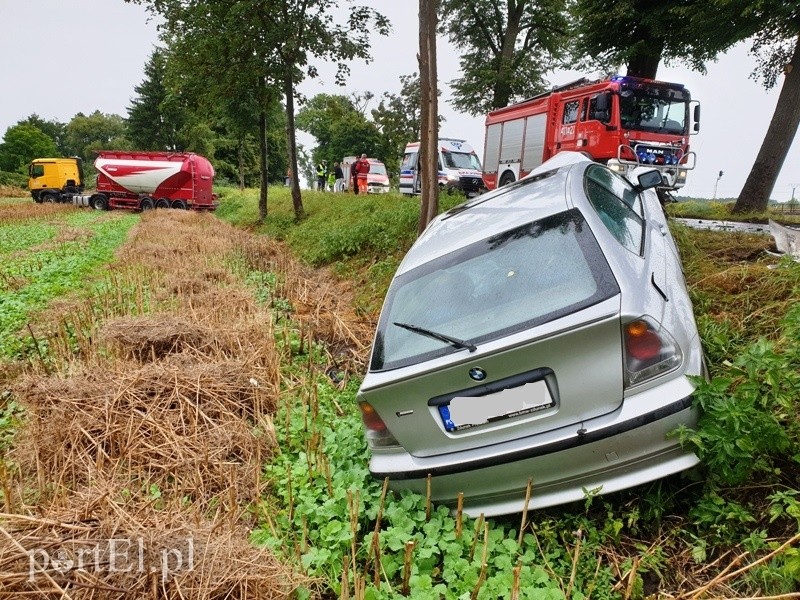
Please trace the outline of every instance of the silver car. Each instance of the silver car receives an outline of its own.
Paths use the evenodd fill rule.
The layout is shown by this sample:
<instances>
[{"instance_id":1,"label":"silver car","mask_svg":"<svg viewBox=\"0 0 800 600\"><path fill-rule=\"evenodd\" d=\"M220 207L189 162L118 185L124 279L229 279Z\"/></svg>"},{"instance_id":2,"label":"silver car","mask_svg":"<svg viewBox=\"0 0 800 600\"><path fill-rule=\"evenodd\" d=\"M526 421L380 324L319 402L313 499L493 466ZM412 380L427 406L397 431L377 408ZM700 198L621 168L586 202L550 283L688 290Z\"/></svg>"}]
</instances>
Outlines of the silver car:
<instances>
[{"instance_id":1,"label":"silver car","mask_svg":"<svg viewBox=\"0 0 800 600\"><path fill-rule=\"evenodd\" d=\"M699 461L670 435L678 426L695 424L692 376L704 372L702 350L677 251L653 187L661 183L657 171L640 168L635 183L575 152L555 156L521 181L476 198L437 217L413 246L395 274L380 316L368 371L357 395L371 451L370 470L377 479L389 478L392 489L407 488L425 495L430 475L432 500L452 505L463 491L465 512L475 517L523 511L528 481L533 480L529 508L545 507L635 486L691 467Z\"/></svg>"}]
</instances>

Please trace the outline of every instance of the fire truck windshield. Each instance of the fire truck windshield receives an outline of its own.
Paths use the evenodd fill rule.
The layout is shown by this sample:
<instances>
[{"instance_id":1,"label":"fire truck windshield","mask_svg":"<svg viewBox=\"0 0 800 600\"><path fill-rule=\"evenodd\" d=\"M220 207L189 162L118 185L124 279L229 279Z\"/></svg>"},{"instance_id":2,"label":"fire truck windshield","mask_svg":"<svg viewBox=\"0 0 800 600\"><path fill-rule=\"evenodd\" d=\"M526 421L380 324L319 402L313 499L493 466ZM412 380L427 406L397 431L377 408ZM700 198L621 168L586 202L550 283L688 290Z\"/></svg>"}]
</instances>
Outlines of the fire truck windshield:
<instances>
[{"instance_id":1,"label":"fire truck windshield","mask_svg":"<svg viewBox=\"0 0 800 600\"><path fill-rule=\"evenodd\" d=\"M688 112L688 98L685 90L648 86L638 86L633 89L623 87L620 93L620 114L621 126L626 129L660 133L681 135L686 133L686 119Z\"/></svg>"}]
</instances>

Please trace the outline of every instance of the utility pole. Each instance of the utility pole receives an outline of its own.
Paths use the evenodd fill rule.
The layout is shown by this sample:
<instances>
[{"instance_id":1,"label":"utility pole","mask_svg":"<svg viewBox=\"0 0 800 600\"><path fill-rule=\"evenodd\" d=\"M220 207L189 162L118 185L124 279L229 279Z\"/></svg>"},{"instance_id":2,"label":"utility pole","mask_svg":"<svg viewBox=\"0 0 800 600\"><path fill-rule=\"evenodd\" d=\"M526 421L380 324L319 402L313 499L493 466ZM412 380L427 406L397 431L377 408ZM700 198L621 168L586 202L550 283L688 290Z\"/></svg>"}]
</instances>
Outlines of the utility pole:
<instances>
[{"instance_id":1,"label":"utility pole","mask_svg":"<svg viewBox=\"0 0 800 600\"><path fill-rule=\"evenodd\" d=\"M800 187L800 183L793 183L788 185L792 188L792 192L790 202L793 202L795 199L795 188Z\"/></svg>"},{"instance_id":2,"label":"utility pole","mask_svg":"<svg viewBox=\"0 0 800 600\"><path fill-rule=\"evenodd\" d=\"M718 184L724 173L722 170L720 170L717 178L715 184L713 196L713 200L716 200Z\"/></svg>"}]
</instances>

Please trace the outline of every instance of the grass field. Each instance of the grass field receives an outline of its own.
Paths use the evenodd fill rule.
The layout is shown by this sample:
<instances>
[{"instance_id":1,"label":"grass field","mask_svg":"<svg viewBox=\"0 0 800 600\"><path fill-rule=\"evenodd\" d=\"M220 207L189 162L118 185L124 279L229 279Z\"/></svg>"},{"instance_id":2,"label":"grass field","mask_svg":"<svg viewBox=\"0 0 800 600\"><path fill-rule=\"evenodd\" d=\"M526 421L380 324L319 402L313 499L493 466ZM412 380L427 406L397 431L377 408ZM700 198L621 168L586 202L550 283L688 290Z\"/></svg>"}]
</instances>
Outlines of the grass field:
<instances>
[{"instance_id":1,"label":"grass field","mask_svg":"<svg viewBox=\"0 0 800 600\"><path fill-rule=\"evenodd\" d=\"M800 267L765 254L769 239L675 229L714 378L697 396L706 415L699 430L682 434L704 459L702 469L632 490L546 511L491 520L461 518L415 494L388 495L366 470L367 453L354 400L380 302L391 275L414 237L417 201L394 195L367 198L318 193L303 194L308 218L295 224L287 191L273 188L267 222L257 226L254 191L224 190L217 216L163 210L140 215L0 200L0 248L4 278L0 314L9 324L0 343L0 488L5 511L0 516L0 593L66 592L73 598L305 598L495 598L791 597L800 582L800 491L800 427L797 423L800 362ZM64 568L77 549L102 547L107 538L144 539L145 560L155 571ZM183 550L192 539L192 569L172 566L163 580L158 557ZM58 556L28 580L31 551L45 547L36 560Z\"/></svg>"}]
</instances>

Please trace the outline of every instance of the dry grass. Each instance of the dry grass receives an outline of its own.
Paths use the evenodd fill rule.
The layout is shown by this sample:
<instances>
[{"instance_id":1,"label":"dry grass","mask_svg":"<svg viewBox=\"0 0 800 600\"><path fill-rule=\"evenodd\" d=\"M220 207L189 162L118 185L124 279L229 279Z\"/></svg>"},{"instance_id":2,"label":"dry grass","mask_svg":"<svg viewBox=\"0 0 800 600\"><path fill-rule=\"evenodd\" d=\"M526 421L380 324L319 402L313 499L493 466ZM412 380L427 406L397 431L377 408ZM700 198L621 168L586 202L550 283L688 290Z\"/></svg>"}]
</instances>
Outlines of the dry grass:
<instances>
[{"instance_id":1,"label":"dry grass","mask_svg":"<svg viewBox=\"0 0 800 600\"><path fill-rule=\"evenodd\" d=\"M26 202L0 203L0 225L35 219L41 219L73 212L79 209L72 205L64 204L37 204L32 201Z\"/></svg>"},{"instance_id":2,"label":"dry grass","mask_svg":"<svg viewBox=\"0 0 800 600\"><path fill-rule=\"evenodd\" d=\"M185 506L176 505L161 508L115 497L114 485L98 482L95 486L78 490L70 497L68 505L50 512L46 518L2 513L0 531L0 598L17 598L26 595L36 598L108 599L201 600L238 598L257 599L290 598L298 578L276 561L269 551L243 543L248 533L243 523L218 512L207 516Z\"/></svg>"},{"instance_id":3,"label":"dry grass","mask_svg":"<svg viewBox=\"0 0 800 600\"><path fill-rule=\"evenodd\" d=\"M314 338L324 342L333 362L359 372L365 367L376 323L374 319L356 314L352 284L332 276L328 269L315 269L301 263L283 243L268 238L245 235L240 241L240 254L248 268L263 272L269 272L278 274L274 298L285 298L291 300L292 319L298 322Z\"/></svg>"},{"instance_id":4,"label":"dry grass","mask_svg":"<svg viewBox=\"0 0 800 600\"><path fill-rule=\"evenodd\" d=\"M271 313L256 303L250 290L228 270L245 235L209 216L179 211L154 211L143 216L100 288L89 300L65 300L42 316L34 330L39 344L49 347L49 355L29 365L22 376L7 368L4 376L15 377L14 395L25 408L26 422L17 435L8 463L16 467L2 474L6 515L0 516L0 597L26 593L48 597L97 598L283 598L297 586L299 580L262 550L254 549L247 539L247 527L255 521L262 492L261 466L275 448L271 418L279 393L279 356L275 348ZM104 548L104 539L145 537L148 561L190 538L194 540L195 565L164 582L147 571L113 572L107 568L43 572L28 580L29 549L42 548L68 556L76 541Z\"/></svg>"},{"instance_id":5,"label":"dry grass","mask_svg":"<svg viewBox=\"0 0 800 600\"><path fill-rule=\"evenodd\" d=\"M31 198L30 193L27 189L5 184L0 184L0 198Z\"/></svg>"}]
</instances>

